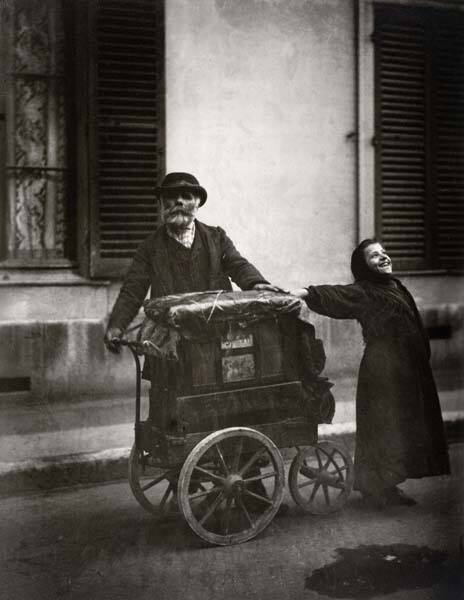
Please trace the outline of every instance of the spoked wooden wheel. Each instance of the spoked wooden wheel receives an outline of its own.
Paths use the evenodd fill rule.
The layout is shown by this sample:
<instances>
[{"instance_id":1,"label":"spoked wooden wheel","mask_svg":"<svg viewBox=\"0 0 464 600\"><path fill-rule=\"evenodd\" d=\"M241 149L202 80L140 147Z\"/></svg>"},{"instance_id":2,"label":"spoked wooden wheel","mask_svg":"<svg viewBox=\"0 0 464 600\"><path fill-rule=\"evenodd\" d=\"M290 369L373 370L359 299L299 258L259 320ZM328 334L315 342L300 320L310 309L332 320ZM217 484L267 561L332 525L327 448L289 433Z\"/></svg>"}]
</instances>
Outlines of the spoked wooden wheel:
<instances>
[{"instance_id":1,"label":"spoked wooden wheel","mask_svg":"<svg viewBox=\"0 0 464 600\"><path fill-rule=\"evenodd\" d=\"M284 465L280 452L271 440L263 434L252 429L241 427L234 427L214 432L205 438L191 451L182 468L179 478L178 490L180 506L186 520L195 533L204 540L219 545L228 545L247 541L259 534L271 522L281 503L284 491Z\"/></svg>"},{"instance_id":2,"label":"spoked wooden wheel","mask_svg":"<svg viewBox=\"0 0 464 600\"><path fill-rule=\"evenodd\" d=\"M132 492L139 503L143 508L160 519L166 518L175 514L175 510L179 514L177 506L177 481L180 468L174 469L167 469L159 467L150 455L144 453L143 456L136 450L135 445L132 448L129 459L129 481Z\"/></svg>"},{"instance_id":3,"label":"spoked wooden wheel","mask_svg":"<svg viewBox=\"0 0 464 600\"><path fill-rule=\"evenodd\" d=\"M332 442L322 441L316 445L299 450L291 465L289 475L289 488L294 501L307 512L319 515L331 513L340 509L346 502L353 486L354 472L352 460L348 452Z\"/></svg>"}]
</instances>

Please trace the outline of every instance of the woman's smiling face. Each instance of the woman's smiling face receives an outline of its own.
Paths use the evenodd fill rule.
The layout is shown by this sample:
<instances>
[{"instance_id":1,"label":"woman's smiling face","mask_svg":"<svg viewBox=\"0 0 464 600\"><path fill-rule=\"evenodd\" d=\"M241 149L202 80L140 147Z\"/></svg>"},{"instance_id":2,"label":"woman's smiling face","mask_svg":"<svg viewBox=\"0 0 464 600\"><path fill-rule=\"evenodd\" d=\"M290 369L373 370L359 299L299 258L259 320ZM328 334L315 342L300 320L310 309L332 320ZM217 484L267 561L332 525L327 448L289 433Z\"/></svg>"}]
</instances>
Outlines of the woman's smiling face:
<instances>
[{"instance_id":1,"label":"woman's smiling face","mask_svg":"<svg viewBox=\"0 0 464 600\"><path fill-rule=\"evenodd\" d=\"M367 266L372 271L379 274L392 274L392 262L390 258L387 254L382 245L378 243L368 245L364 250L364 254Z\"/></svg>"}]
</instances>

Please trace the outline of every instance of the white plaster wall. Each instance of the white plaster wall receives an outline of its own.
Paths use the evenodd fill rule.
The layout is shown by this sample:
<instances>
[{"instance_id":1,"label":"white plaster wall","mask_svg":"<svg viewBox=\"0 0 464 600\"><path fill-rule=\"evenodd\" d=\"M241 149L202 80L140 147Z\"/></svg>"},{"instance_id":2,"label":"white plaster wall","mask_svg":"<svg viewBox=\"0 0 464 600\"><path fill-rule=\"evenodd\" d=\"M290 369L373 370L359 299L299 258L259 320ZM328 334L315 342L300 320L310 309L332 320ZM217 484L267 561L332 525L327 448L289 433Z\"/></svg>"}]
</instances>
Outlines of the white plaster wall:
<instances>
[{"instance_id":1,"label":"white plaster wall","mask_svg":"<svg viewBox=\"0 0 464 600\"><path fill-rule=\"evenodd\" d=\"M209 199L200 213L200 220L224 227L242 253L261 269L268 279L286 286L349 280L348 261L356 237L355 172L355 143L346 137L355 130L353 2L345 0L166 0L166 53L167 171L183 170L195 173L209 192Z\"/></svg>"},{"instance_id":2,"label":"white plaster wall","mask_svg":"<svg viewBox=\"0 0 464 600\"><path fill-rule=\"evenodd\" d=\"M357 206L355 196L355 145L351 134L355 127L354 0L166 0L166 109L167 169L193 171L208 190L209 198L199 217L206 222L223 226L239 248L271 281L290 287L311 283L350 282L349 256L357 240ZM0 354L0 377L31 377L31 392L48 396L122 393L133 389L133 366L128 353L115 357L105 352L102 342L104 320L115 299L119 285L87 285L59 273L60 281L34 273L33 281L1 271L0 332L5 343ZM337 382L343 372L354 375L363 348L359 327L350 321L339 321L313 316L317 331L324 341L328 360L325 373ZM463 277L409 277L405 281L422 306L443 303L463 303ZM437 365L462 364L463 312L452 307L437 314L439 324L450 322L457 333L452 340L433 341ZM61 321L55 321L58 309Z\"/></svg>"}]
</instances>

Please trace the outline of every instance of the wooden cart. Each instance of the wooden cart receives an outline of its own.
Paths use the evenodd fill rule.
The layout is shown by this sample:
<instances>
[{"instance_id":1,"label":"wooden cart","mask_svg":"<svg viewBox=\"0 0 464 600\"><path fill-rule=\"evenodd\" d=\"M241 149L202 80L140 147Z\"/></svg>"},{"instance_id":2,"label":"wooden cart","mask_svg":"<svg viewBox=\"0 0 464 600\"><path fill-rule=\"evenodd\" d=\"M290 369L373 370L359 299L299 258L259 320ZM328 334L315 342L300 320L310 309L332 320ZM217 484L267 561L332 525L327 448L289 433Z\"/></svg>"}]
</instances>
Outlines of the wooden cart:
<instances>
[{"instance_id":1,"label":"wooden cart","mask_svg":"<svg viewBox=\"0 0 464 600\"><path fill-rule=\"evenodd\" d=\"M245 310L233 308L217 294L167 297L167 305L157 300L154 328L148 322L137 344L125 342L132 349L137 369L135 441L129 460L129 481L136 500L159 519L179 510L195 533L209 543L225 545L247 541L263 531L277 513L284 494L286 476L281 448L296 448L287 477L292 498L304 511L314 514L326 514L340 509L348 499L353 483L353 468L350 456L344 449L330 442L317 440L318 420L311 409L311 397L301 375L301 328L291 299L287 297L292 309L268 303L269 293L237 292L226 297L245 303ZM138 355L141 349L148 357L144 368L151 378L150 417L142 422L140 416L140 387L141 369ZM189 310L193 305L201 306L192 320ZM257 297L265 304L252 304ZM164 354L159 344L160 338L164 344Z\"/></svg>"}]
</instances>

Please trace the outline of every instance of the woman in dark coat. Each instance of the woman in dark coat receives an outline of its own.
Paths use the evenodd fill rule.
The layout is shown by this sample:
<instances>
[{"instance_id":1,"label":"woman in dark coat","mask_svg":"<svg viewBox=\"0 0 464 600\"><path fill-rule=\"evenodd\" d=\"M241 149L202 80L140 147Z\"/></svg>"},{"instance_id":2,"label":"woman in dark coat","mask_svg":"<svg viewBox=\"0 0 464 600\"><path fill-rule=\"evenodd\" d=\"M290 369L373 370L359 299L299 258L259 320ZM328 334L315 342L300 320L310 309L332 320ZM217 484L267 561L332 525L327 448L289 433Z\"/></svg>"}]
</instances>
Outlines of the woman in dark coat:
<instances>
[{"instance_id":1,"label":"woman in dark coat","mask_svg":"<svg viewBox=\"0 0 464 600\"><path fill-rule=\"evenodd\" d=\"M437 391L429 362L431 348L415 303L410 293L392 274L391 260L377 240L366 239L352 253L351 268L355 282L349 285L321 285L291 292L305 299L310 309L320 314L339 319L357 319L362 326L365 348L360 365L356 399L356 416L355 487L367 499L381 508L389 504L416 504L396 486L407 479L446 474L450 472L447 446Z\"/></svg>"}]
</instances>

